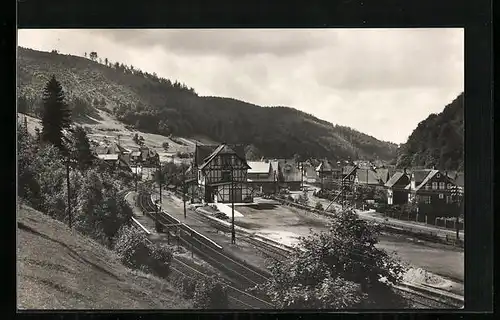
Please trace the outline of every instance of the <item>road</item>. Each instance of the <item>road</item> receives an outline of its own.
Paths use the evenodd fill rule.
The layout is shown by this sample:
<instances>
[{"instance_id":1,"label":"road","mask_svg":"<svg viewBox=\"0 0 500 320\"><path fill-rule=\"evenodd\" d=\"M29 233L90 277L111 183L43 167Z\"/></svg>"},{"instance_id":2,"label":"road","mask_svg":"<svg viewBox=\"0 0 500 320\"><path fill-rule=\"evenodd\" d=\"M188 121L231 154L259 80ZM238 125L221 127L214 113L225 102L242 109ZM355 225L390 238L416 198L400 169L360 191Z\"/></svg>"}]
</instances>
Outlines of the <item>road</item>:
<instances>
[{"instance_id":1,"label":"road","mask_svg":"<svg viewBox=\"0 0 500 320\"><path fill-rule=\"evenodd\" d=\"M389 223L397 227L398 226L407 229L412 229L424 233L431 233L436 234L441 237L456 237L456 231L425 224L425 223L410 221L405 221L392 218L388 218L384 217L381 213L367 211L357 210L356 211L362 219L368 220L380 223ZM318 202L318 201L324 205L328 205L330 201L313 196L314 190L318 190L319 188L309 185L304 185L313 189L315 189L308 192L309 199L314 203ZM460 239L464 240L464 231L459 232ZM334 203L333 206L340 208L339 204Z\"/></svg>"}]
</instances>

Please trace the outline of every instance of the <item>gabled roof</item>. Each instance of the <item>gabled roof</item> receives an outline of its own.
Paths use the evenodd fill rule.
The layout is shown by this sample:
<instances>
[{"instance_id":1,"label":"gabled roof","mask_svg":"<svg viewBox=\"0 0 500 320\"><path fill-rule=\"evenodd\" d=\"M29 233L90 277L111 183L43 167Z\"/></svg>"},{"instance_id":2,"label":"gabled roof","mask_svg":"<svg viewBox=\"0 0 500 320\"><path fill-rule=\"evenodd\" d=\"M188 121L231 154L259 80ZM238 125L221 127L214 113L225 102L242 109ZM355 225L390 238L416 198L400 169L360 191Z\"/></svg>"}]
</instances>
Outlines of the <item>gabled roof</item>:
<instances>
[{"instance_id":1,"label":"gabled roof","mask_svg":"<svg viewBox=\"0 0 500 320\"><path fill-rule=\"evenodd\" d=\"M333 171L333 167L328 160L322 160L321 162L316 169L317 172L331 172Z\"/></svg>"},{"instance_id":2,"label":"gabled roof","mask_svg":"<svg viewBox=\"0 0 500 320\"><path fill-rule=\"evenodd\" d=\"M356 171L356 176L358 183L363 184L370 184L372 185L377 184L381 184L381 182L376 172L370 169L364 169L358 168Z\"/></svg>"},{"instance_id":3,"label":"gabled roof","mask_svg":"<svg viewBox=\"0 0 500 320\"><path fill-rule=\"evenodd\" d=\"M412 173L413 176L415 181L415 185L417 186L422 183L423 180L431 173L432 169L420 169L418 170L413 170Z\"/></svg>"},{"instance_id":4,"label":"gabled roof","mask_svg":"<svg viewBox=\"0 0 500 320\"><path fill-rule=\"evenodd\" d=\"M344 174L349 174L357 167L350 165L345 165L344 167L343 165L342 172Z\"/></svg>"},{"instance_id":5,"label":"gabled roof","mask_svg":"<svg viewBox=\"0 0 500 320\"><path fill-rule=\"evenodd\" d=\"M268 174L270 171L271 165L269 162L257 161L249 161L248 164L250 168L248 170L248 174Z\"/></svg>"},{"instance_id":6,"label":"gabled roof","mask_svg":"<svg viewBox=\"0 0 500 320\"><path fill-rule=\"evenodd\" d=\"M430 170L426 177L424 178L420 184L416 185L415 191L419 190L421 188L440 171L438 170Z\"/></svg>"},{"instance_id":7,"label":"gabled roof","mask_svg":"<svg viewBox=\"0 0 500 320\"><path fill-rule=\"evenodd\" d=\"M207 165L217 156L223 154L233 154L237 156L243 163L247 168L248 169L249 168L248 164L245 159L244 150L243 146L238 145L230 146L226 144L221 144L210 154L204 158L202 164L201 163L200 169L202 169Z\"/></svg>"},{"instance_id":8,"label":"gabled roof","mask_svg":"<svg viewBox=\"0 0 500 320\"><path fill-rule=\"evenodd\" d=\"M390 177L389 170L388 168L377 168L375 170L379 178L384 184L388 181Z\"/></svg>"},{"instance_id":9,"label":"gabled roof","mask_svg":"<svg viewBox=\"0 0 500 320\"><path fill-rule=\"evenodd\" d=\"M385 187L391 188L392 187L404 176L404 172L395 172L391 177L385 184Z\"/></svg>"}]
</instances>

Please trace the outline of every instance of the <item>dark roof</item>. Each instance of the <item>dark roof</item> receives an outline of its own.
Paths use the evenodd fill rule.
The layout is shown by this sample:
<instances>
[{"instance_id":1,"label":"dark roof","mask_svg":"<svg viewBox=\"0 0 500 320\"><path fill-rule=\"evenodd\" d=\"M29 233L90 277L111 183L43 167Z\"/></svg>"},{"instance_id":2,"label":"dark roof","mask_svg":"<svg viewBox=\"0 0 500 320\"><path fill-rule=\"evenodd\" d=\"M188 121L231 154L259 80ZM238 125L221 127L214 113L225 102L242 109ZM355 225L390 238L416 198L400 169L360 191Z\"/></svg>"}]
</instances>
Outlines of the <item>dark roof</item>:
<instances>
[{"instance_id":1,"label":"dark roof","mask_svg":"<svg viewBox=\"0 0 500 320\"><path fill-rule=\"evenodd\" d=\"M416 186L415 189L416 191L423 187L428 181L438 173L439 173L439 170L428 170L428 172L424 179L419 183L416 182Z\"/></svg>"},{"instance_id":2,"label":"dark roof","mask_svg":"<svg viewBox=\"0 0 500 320\"><path fill-rule=\"evenodd\" d=\"M427 176L431 173L432 169L421 169L419 170L414 170L411 172L414 177L415 183L416 187L417 186L422 183Z\"/></svg>"},{"instance_id":3,"label":"dark roof","mask_svg":"<svg viewBox=\"0 0 500 320\"><path fill-rule=\"evenodd\" d=\"M388 181L390 177L389 173L389 169L385 168L377 168L375 170L379 178L384 184Z\"/></svg>"},{"instance_id":4,"label":"dark roof","mask_svg":"<svg viewBox=\"0 0 500 320\"><path fill-rule=\"evenodd\" d=\"M385 184L385 187L392 187L403 177L404 173L405 172L395 172L391 177Z\"/></svg>"},{"instance_id":5,"label":"dark roof","mask_svg":"<svg viewBox=\"0 0 500 320\"><path fill-rule=\"evenodd\" d=\"M204 163L204 159L210 155L218 146L216 145L196 145L195 154L196 164L199 166L203 164Z\"/></svg>"},{"instance_id":6,"label":"dark roof","mask_svg":"<svg viewBox=\"0 0 500 320\"><path fill-rule=\"evenodd\" d=\"M370 169L364 169L358 168L356 171L357 182L361 184L371 184L369 185L381 184L381 182L376 172Z\"/></svg>"},{"instance_id":7,"label":"dark roof","mask_svg":"<svg viewBox=\"0 0 500 320\"><path fill-rule=\"evenodd\" d=\"M347 165L342 168L342 173L345 174L349 174L357 167L355 166Z\"/></svg>"},{"instance_id":8,"label":"dark roof","mask_svg":"<svg viewBox=\"0 0 500 320\"><path fill-rule=\"evenodd\" d=\"M244 164L248 167L246 160L244 151L244 147L241 145L233 145L221 144L210 154L204 158L202 163L200 166L200 170L204 167L214 159L217 155L224 154L234 154L243 161Z\"/></svg>"}]
</instances>

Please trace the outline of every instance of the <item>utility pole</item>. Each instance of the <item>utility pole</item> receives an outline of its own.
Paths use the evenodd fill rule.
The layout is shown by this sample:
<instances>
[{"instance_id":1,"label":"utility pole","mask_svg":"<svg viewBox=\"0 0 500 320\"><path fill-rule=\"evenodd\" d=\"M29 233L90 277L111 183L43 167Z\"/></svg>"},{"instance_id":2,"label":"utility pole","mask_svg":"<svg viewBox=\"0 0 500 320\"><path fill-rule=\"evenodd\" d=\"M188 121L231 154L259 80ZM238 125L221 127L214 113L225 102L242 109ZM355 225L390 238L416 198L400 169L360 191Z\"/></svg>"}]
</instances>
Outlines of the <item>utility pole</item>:
<instances>
[{"instance_id":1,"label":"utility pole","mask_svg":"<svg viewBox=\"0 0 500 320\"><path fill-rule=\"evenodd\" d=\"M453 202L457 204L456 224L456 239L459 240L459 224L460 206L460 196L459 191L456 185L452 187L452 199L454 200Z\"/></svg>"},{"instance_id":2,"label":"utility pole","mask_svg":"<svg viewBox=\"0 0 500 320\"><path fill-rule=\"evenodd\" d=\"M274 175L275 189L275 193L277 196L278 192L278 182L277 177L276 170L274 170Z\"/></svg>"},{"instance_id":3,"label":"utility pole","mask_svg":"<svg viewBox=\"0 0 500 320\"><path fill-rule=\"evenodd\" d=\"M182 188L183 194L183 199L184 215L184 219L186 219L186 185L185 172L184 170L182 174L183 178Z\"/></svg>"},{"instance_id":4,"label":"utility pole","mask_svg":"<svg viewBox=\"0 0 500 320\"><path fill-rule=\"evenodd\" d=\"M68 215L68 219L70 230L72 227L72 220L71 211L70 192L70 166L69 168L70 160L69 155L68 155L66 163L66 169L67 189L67 199Z\"/></svg>"},{"instance_id":5,"label":"utility pole","mask_svg":"<svg viewBox=\"0 0 500 320\"><path fill-rule=\"evenodd\" d=\"M137 194L138 184L138 162L136 162L136 167L135 182L135 191Z\"/></svg>"},{"instance_id":6,"label":"utility pole","mask_svg":"<svg viewBox=\"0 0 500 320\"><path fill-rule=\"evenodd\" d=\"M231 243L234 244L235 244L235 235L234 216L234 168L231 164L231 194L232 212L232 226Z\"/></svg>"},{"instance_id":7,"label":"utility pole","mask_svg":"<svg viewBox=\"0 0 500 320\"><path fill-rule=\"evenodd\" d=\"M160 204L161 206L162 200L162 177L161 166L161 162L157 163L159 164L159 176L158 174L159 180L159 198Z\"/></svg>"}]
</instances>

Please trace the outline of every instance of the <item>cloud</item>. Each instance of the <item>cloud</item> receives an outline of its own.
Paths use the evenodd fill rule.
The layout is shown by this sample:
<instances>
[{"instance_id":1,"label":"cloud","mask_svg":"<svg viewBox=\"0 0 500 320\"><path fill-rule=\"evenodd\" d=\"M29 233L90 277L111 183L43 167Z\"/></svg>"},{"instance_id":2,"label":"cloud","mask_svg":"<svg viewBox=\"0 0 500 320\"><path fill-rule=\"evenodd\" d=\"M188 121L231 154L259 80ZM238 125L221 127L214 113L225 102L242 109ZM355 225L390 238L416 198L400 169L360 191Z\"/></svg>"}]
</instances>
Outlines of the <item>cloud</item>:
<instances>
[{"instance_id":1,"label":"cloud","mask_svg":"<svg viewBox=\"0 0 500 320\"><path fill-rule=\"evenodd\" d=\"M172 80L178 80L193 88L201 95L231 97L264 106L290 106L336 124L346 125L381 139L399 143L404 142L415 127L431 113L438 113L464 89L464 29L348 29L226 30L80 30L19 30L19 45L47 51L58 48L61 52L83 56L84 52L97 51L100 56L127 64Z\"/></svg>"},{"instance_id":2,"label":"cloud","mask_svg":"<svg viewBox=\"0 0 500 320\"><path fill-rule=\"evenodd\" d=\"M135 30L119 29L115 30L93 31L94 34L103 36L115 42L128 46L155 47L159 46L170 52L185 55L219 55L231 57L243 57L258 54L268 54L278 56L287 56L301 54L331 45L335 41L336 33L330 30L297 29L266 30L260 29L154 29Z\"/></svg>"}]
</instances>

